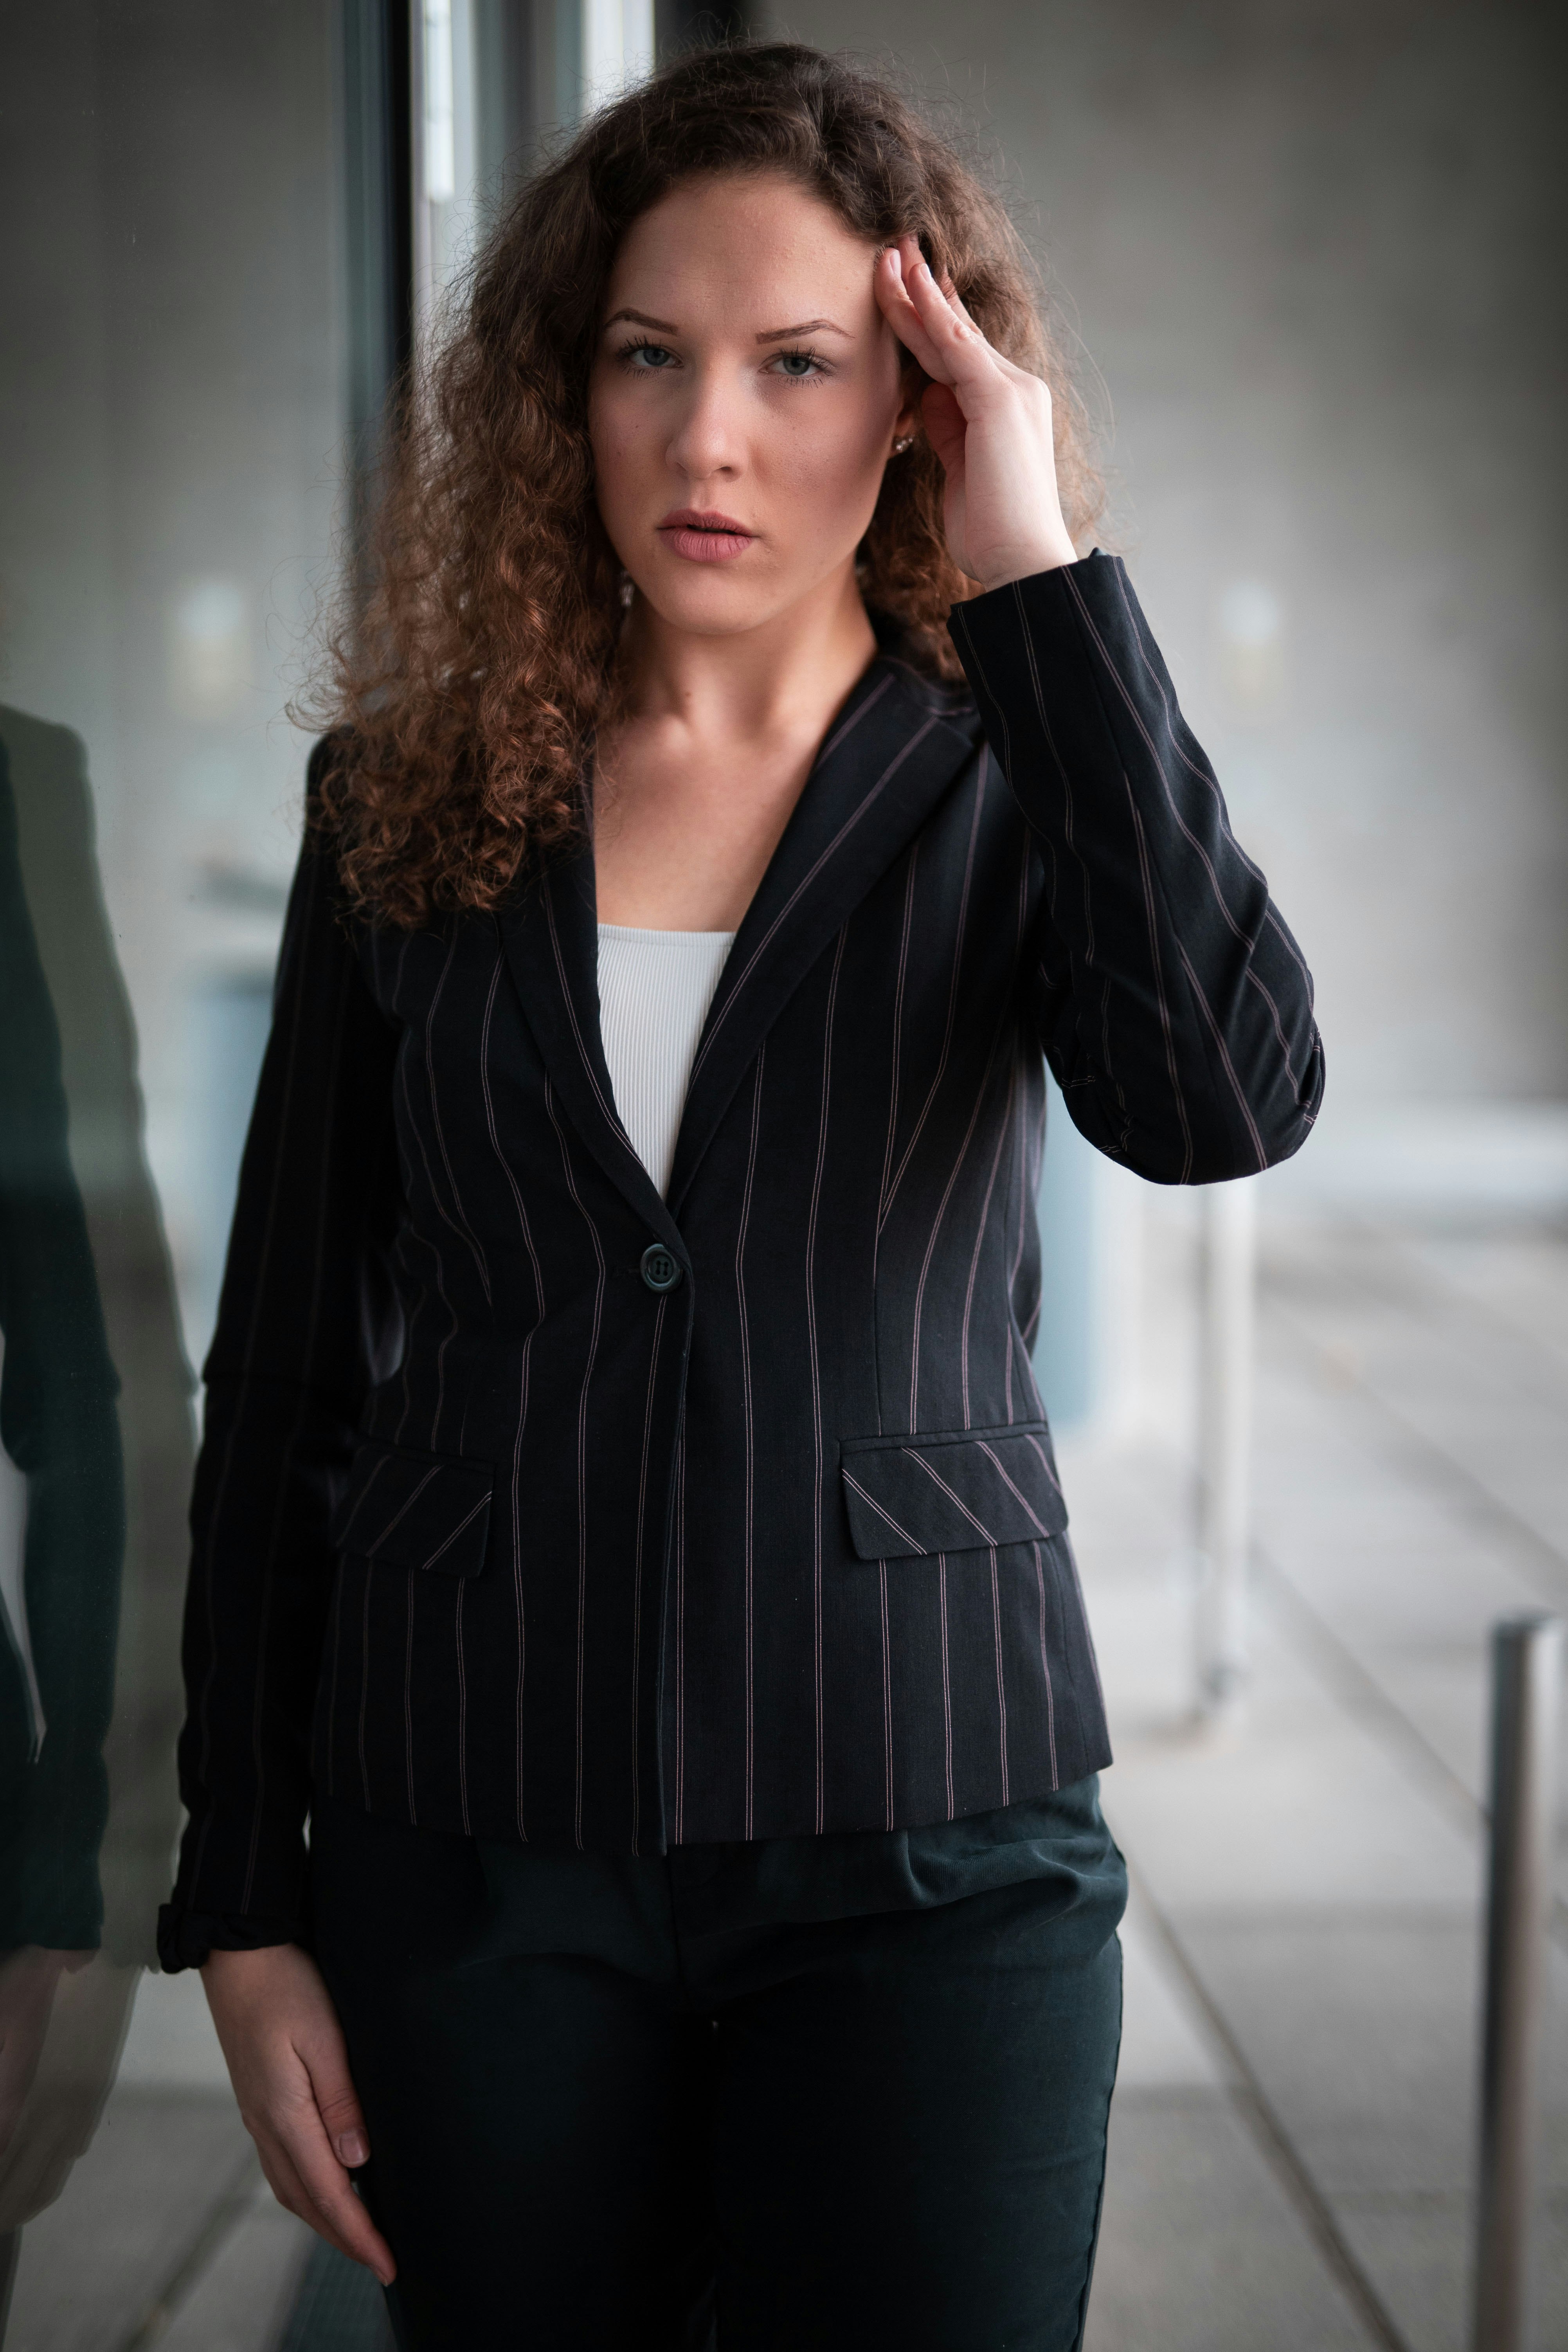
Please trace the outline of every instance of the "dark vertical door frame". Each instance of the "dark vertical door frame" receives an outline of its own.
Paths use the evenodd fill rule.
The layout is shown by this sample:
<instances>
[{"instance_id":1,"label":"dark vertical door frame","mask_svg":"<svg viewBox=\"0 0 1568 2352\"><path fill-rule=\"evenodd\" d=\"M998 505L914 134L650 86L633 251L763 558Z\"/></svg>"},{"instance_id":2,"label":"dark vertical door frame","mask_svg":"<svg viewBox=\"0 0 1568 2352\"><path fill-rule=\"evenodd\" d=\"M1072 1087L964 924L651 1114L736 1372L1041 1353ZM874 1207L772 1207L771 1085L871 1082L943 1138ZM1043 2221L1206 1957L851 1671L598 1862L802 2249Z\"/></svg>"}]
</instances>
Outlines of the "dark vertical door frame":
<instances>
[{"instance_id":1,"label":"dark vertical door frame","mask_svg":"<svg viewBox=\"0 0 1568 2352\"><path fill-rule=\"evenodd\" d=\"M713 46L747 37L750 28L746 0L654 0L656 47L658 62L690 49Z\"/></svg>"},{"instance_id":2,"label":"dark vertical door frame","mask_svg":"<svg viewBox=\"0 0 1568 2352\"><path fill-rule=\"evenodd\" d=\"M348 318L348 427L354 478L353 537L362 552L371 483L381 456L392 406L406 378L414 346L412 0L340 0L341 95Z\"/></svg>"}]
</instances>

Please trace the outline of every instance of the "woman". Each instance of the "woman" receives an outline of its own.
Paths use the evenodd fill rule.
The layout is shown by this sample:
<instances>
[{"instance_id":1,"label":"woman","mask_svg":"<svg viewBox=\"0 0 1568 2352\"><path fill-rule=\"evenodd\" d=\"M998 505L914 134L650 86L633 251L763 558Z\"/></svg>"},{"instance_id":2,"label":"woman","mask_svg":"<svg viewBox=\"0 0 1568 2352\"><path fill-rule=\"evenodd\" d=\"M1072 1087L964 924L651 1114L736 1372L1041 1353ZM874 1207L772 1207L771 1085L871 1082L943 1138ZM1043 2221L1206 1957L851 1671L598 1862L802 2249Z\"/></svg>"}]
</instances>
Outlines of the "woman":
<instances>
[{"instance_id":1,"label":"woman","mask_svg":"<svg viewBox=\"0 0 1568 2352\"><path fill-rule=\"evenodd\" d=\"M772 2347L1063 2347L1082 2337L1119 2028L1121 1870L1094 1793L1110 1749L1029 1347L1039 1284L1033 1216L1045 1052L1086 1135L1155 1181L1244 1175L1300 1144L1321 1086L1306 970L1226 818L1119 563L1079 550L1090 485L1007 223L944 147L883 87L805 48L764 46L681 62L604 112L524 192L477 269L470 315L440 365L437 423L407 438L384 535L374 628L342 661L338 730L320 748L208 1385L187 1635L186 1843L163 1951L204 1973L242 2108L279 2198L384 2278L406 2345L661 2346Z\"/></svg>"}]
</instances>

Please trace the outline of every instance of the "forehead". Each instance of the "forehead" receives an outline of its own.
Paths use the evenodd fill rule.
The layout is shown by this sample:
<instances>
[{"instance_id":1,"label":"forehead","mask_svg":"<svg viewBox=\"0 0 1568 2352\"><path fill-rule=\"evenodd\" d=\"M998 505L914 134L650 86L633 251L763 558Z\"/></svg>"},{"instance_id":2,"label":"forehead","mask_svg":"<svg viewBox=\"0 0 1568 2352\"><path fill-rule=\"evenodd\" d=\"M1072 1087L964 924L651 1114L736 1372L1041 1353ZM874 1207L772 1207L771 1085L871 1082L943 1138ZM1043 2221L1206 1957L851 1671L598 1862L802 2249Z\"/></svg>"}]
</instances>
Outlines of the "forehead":
<instances>
[{"instance_id":1,"label":"forehead","mask_svg":"<svg viewBox=\"0 0 1568 2352\"><path fill-rule=\"evenodd\" d=\"M848 229L826 203L790 179L770 174L705 177L676 187L632 225L617 252L606 289L605 315L626 304L682 326L714 320L750 329L756 324L776 325L826 311L831 301L843 310L874 310L873 272L876 247Z\"/></svg>"}]
</instances>

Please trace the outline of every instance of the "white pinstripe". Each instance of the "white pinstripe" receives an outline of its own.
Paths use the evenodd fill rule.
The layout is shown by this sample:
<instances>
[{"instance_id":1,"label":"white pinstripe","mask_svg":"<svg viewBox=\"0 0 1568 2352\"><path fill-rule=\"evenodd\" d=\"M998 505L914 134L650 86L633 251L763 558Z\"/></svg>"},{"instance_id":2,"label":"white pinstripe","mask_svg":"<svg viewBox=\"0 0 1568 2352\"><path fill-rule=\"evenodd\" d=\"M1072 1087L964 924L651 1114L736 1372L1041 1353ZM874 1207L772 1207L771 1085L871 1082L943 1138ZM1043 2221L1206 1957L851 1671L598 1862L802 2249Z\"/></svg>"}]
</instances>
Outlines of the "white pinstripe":
<instances>
[{"instance_id":1,"label":"white pinstripe","mask_svg":"<svg viewBox=\"0 0 1568 2352\"><path fill-rule=\"evenodd\" d=\"M910 1137L881 1206L879 1227L884 1226L940 1091L952 1050L980 815L984 805L984 761L975 783L976 787L952 963L946 1021L935 1073Z\"/></svg>"},{"instance_id":2,"label":"white pinstripe","mask_svg":"<svg viewBox=\"0 0 1568 2352\"><path fill-rule=\"evenodd\" d=\"M1003 1483L1027 1514L1038 1533L1043 1536L1049 1533L1026 1496L1011 1478L993 1447L984 1438L978 1442L980 1449L992 1463ZM1044 1449L1034 1440L1037 1449L1044 1460Z\"/></svg>"},{"instance_id":3,"label":"white pinstripe","mask_svg":"<svg viewBox=\"0 0 1568 2352\"><path fill-rule=\"evenodd\" d=\"M925 1290L943 1217L967 1154L991 1081L997 1043L994 1038L975 1101L958 1154L952 1168L930 1233L917 1287L912 1322L910 1412L909 1427L912 1433L919 1428L918 1392L921 1324Z\"/></svg>"},{"instance_id":4,"label":"white pinstripe","mask_svg":"<svg viewBox=\"0 0 1568 2352\"><path fill-rule=\"evenodd\" d=\"M546 1108L557 1136L564 1178L573 1201L587 1227L597 1268L591 1333L580 1394L577 1419L577 1567L578 1574L575 1695L574 1834L576 1846L582 1851L585 1737L584 1690L588 1563L587 1522L587 1445L588 1407L601 1328L607 1265L597 1226L584 1203L572 1165L566 1135L558 1114L553 1086L547 1080L545 1091Z\"/></svg>"},{"instance_id":5,"label":"white pinstripe","mask_svg":"<svg viewBox=\"0 0 1568 2352\"><path fill-rule=\"evenodd\" d=\"M880 1240L889 1204L889 1182L895 1143L900 1085L904 1001L920 845L917 838L909 854L894 1002L888 1123L875 1227L872 1239L871 1288L876 1297ZM881 1433L883 1386L880 1360L880 1324L878 1318L876 1332L878 1357L876 1381L878 1433Z\"/></svg>"},{"instance_id":6,"label":"white pinstripe","mask_svg":"<svg viewBox=\"0 0 1568 2352\"><path fill-rule=\"evenodd\" d=\"M924 1472L954 1506L961 1515L980 1536L984 1544L994 1546L997 1539L993 1533L966 1505L948 1482L942 1478L924 1454L906 1446L900 1451Z\"/></svg>"},{"instance_id":7,"label":"white pinstripe","mask_svg":"<svg viewBox=\"0 0 1568 2352\"><path fill-rule=\"evenodd\" d=\"M974 1245L970 1263L961 1334L961 1389L963 1427L972 1425L970 1393L970 1335L973 1295L995 1181L1005 1145L1011 1131L1016 1066L1010 1067L1006 1102L983 1199Z\"/></svg>"},{"instance_id":8,"label":"white pinstripe","mask_svg":"<svg viewBox=\"0 0 1568 2352\"><path fill-rule=\"evenodd\" d=\"M1009 1772L1007 1716L999 1592L997 1553L994 1547L989 1555L994 1653L998 1709L998 1730L1002 1805L1006 1806L1009 1801Z\"/></svg>"},{"instance_id":9,"label":"white pinstripe","mask_svg":"<svg viewBox=\"0 0 1568 2352\"><path fill-rule=\"evenodd\" d=\"M1184 946L1178 943L1178 952L1191 991L1196 1002L1234 1095L1253 1147L1259 1173L1268 1166L1268 1158L1257 1123L1239 1082L1221 1030Z\"/></svg>"},{"instance_id":10,"label":"white pinstripe","mask_svg":"<svg viewBox=\"0 0 1568 2352\"><path fill-rule=\"evenodd\" d=\"M1047 1601L1040 1546L1037 1543L1031 1546L1035 1565L1038 1599L1038 1631L1040 1664L1046 1691L1047 1743L1051 1770L1051 1784L1053 1790L1060 1785L1055 1735L1054 1691L1050 1674L1046 1624Z\"/></svg>"},{"instance_id":11,"label":"white pinstripe","mask_svg":"<svg viewBox=\"0 0 1568 2352\"><path fill-rule=\"evenodd\" d=\"M521 1453L530 1402L530 1362L533 1333L546 1313L542 1269L520 1186L499 1140L489 1075L490 1034L497 992L506 960L500 943L487 998L480 1041L479 1066L488 1138L509 1186L532 1274L535 1292L535 1322L524 1336L521 1351L519 1403L513 1440L510 1498L513 1589L517 1634L515 1724L516 1816L520 1839L527 1843L524 1801L524 1696L526 1672L526 1619L521 1571Z\"/></svg>"},{"instance_id":12,"label":"white pinstripe","mask_svg":"<svg viewBox=\"0 0 1568 2352\"><path fill-rule=\"evenodd\" d=\"M892 1516L846 1467L841 1472L844 1482L900 1538L912 1554L925 1549L921 1542L900 1525Z\"/></svg>"},{"instance_id":13,"label":"white pinstripe","mask_svg":"<svg viewBox=\"0 0 1568 2352\"><path fill-rule=\"evenodd\" d=\"M1194 1160L1193 1138L1178 1070L1173 1026L1161 959L1152 877L1142 822L1130 780L1122 774L1137 849L1139 870L1143 896L1150 956L1168 1074L1184 1141L1184 1155L1178 1182L1190 1181Z\"/></svg>"},{"instance_id":14,"label":"white pinstripe","mask_svg":"<svg viewBox=\"0 0 1568 2352\"><path fill-rule=\"evenodd\" d=\"M445 964L430 1003L425 1026L425 1055L427 1094L438 1146L457 1219L447 1213L433 1183L430 1195L437 1213L454 1233L468 1242L487 1305L493 1305L488 1261L464 1210L447 1147L437 1088L433 1044L434 1024L457 949L458 933L454 924Z\"/></svg>"},{"instance_id":15,"label":"white pinstripe","mask_svg":"<svg viewBox=\"0 0 1568 2352\"><path fill-rule=\"evenodd\" d=\"M823 1514L826 1504L820 1370L815 1290L816 1230L826 1149L831 1082L833 1024L838 982L847 934L847 925L838 934L830 978L825 1018L819 1133L808 1223L805 1275L806 1309L811 1374L815 1507L813 1528L813 1614L816 1828L820 1834L825 1816L825 1699L823 1643Z\"/></svg>"},{"instance_id":16,"label":"white pinstripe","mask_svg":"<svg viewBox=\"0 0 1568 2352\"><path fill-rule=\"evenodd\" d=\"M765 1052L765 1045L758 1052L748 1153L734 1258L737 1310L740 1330L743 1435L744 1588L743 1653L745 1745L744 1759L744 1837L752 1838L755 1754L754 1629L754 1442L751 1342L743 1265L756 1168Z\"/></svg>"}]
</instances>

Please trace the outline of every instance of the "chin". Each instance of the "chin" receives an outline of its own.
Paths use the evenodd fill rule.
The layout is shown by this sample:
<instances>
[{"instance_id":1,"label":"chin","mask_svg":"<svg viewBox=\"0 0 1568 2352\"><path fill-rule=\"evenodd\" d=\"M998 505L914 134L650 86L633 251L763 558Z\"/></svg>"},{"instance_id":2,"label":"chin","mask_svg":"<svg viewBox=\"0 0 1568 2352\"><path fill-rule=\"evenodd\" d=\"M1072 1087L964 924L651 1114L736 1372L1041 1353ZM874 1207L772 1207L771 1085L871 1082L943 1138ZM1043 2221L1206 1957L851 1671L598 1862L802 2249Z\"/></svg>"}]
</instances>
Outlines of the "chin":
<instances>
[{"instance_id":1,"label":"chin","mask_svg":"<svg viewBox=\"0 0 1568 2352\"><path fill-rule=\"evenodd\" d=\"M702 635L739 635L762 625L797 600L773 584L750 581L692 567L693 576L674 580L663 575L634 581L638 595L667 626Z\"/></svg>"}]
</instances>

